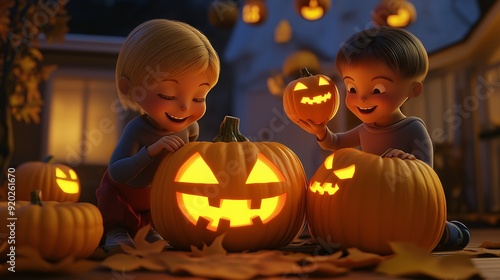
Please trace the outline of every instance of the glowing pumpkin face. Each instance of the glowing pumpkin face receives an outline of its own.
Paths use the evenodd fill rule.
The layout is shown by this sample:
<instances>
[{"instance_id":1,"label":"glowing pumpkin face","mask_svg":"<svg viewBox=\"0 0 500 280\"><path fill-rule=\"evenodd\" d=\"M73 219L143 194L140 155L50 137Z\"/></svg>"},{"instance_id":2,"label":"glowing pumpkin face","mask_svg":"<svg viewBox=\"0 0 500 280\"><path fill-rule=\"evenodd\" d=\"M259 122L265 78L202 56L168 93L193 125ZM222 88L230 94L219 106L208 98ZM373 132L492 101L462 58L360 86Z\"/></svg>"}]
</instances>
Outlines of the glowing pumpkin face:
<instances>
[{"instance_id":1,"label":"glowing pumpkin face","mask_svg":"<svg viewBox=\"0 0 500 280\"><path fill-rule=\"evenodd\" d=\"M405 0L383 0L374 10L373 15L373 19L376 24L380 26L388 26L398 28L402 28L406 27L412 23L416 20L416 10L412 3Z\"/></svg>"},{"instance_id":2,"label":"glowing pumpkin face","mask_svg":"<svg viewBox=\"0 0 500 280\"><path fill-rule=\"evenodd\" d=\"M309 119L318 124L328 122L335 115L338 110L340 97L335 83L327 76L319 74L314 76L308 72L306 68L301 69L302 77L289 83L285 89L283 96L283 104L285 112L290 119L297 123L299 119L305 120Z\"/></svg>"},{"instance_id":3,"label":"glowing pumpkin face","mask_svg":"<svg viewBox=\"0 0 500 280\"><path fill-rule=\"evenodd\" d=\"M263 23L267 18L267 8L264 1L262 0L246 0L243 6L242 11L242 19L245 23L255 25Z\"/></svg>"},{"instance_id":4,"label":"glowing pumpkin face","mask_svg":"<svg viewBox=\"0 0 500 280\"><path fill-rule=\"evenodd\" d=\"M34 161L21 164L16 170L16 182L17 186L16 191L16 198L20 200L30 200L30 193L35 190L42 190L43 200L48 201L54 201L65 202L63 201L77 202L80 195L80 182L76 173L73 169L66 165L52 162L52 158L50 156L41 161Z\"/></svg>"},{"instance_id":5,"label":"glowing pumpkin face","mask_svg":"<svg viewBox=\"0 0 500 280\"><path fill-rule=\"evenodd\" d=\"M331 2L330 0L295 0L295 8L297 11L304 19L313 21L322 18L326 11L330 8Z\"/></svg>"},{"instance_id":6,"label":"glowing pumpkin face","mask_svg":"<svg viewBox=\"0 0 500 280\"><path fill-rule=\"evenodd\" d=\"M392 253L387 241L411 242L431 252L437 244L443 233L446 217L446 203L443 189L439 179L431 167L419 160L404 160L397 158L384 158L355 149L350 148L339 150L327 158L311 178L307 195L307 216L310 233L315 240L326 240L347 247L355 247L365 251L383 255Z\"/></svg>"},{"instance_id":7,"label":"glowing pumpkin face","mask_svg":"<svg viewBox=\"0 0 500 280\"><path fill-rule=\"evenodd\" d=\"M156 229L172 246L182 249L189 249L191 245L200 247L204 244L210 244L219 234L226 233L222 244L227 251L257 250L267 248L278 248L291 242L302 229L305 215L305 205L306 177L298 157L286 147L278 143L271 142L255 143L249 141L231 142L191 142L163 160L159 167L152 184L151 203L151 212Z\"/></svg>"}]
</instances>

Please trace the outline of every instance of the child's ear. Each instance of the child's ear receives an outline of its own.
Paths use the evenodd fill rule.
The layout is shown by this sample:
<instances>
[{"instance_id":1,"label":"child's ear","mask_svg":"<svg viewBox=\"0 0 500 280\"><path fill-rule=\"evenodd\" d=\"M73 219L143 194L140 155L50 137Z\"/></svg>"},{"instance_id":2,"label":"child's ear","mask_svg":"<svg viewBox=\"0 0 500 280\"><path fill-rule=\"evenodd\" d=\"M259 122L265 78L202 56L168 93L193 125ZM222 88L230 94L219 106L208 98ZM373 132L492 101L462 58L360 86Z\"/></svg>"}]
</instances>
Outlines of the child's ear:
<instances>
[{"instance_id":1,"label":"child's ear","mask_svg":"<svg viewBox=\"0 0 500 280\"><path fill-rule=\"evenodd\" d=\"M422 92L423 88L423 86L422 82L414 82L412 85L411 91L409 96L407 97L411 98L415 98L419 96Z\"/></svg>"},{"instance_id":2,"label":"child's ear","mask_svg":"<svg viewBox=\"0 0 500 280\"><path fill-rule=\"evenodd\" d=\"M129 91L130 83L129 79L123 76L119 79L118 84L118 88L122 94L127 95L128 95Z\"/></svg>"}]
</instances>

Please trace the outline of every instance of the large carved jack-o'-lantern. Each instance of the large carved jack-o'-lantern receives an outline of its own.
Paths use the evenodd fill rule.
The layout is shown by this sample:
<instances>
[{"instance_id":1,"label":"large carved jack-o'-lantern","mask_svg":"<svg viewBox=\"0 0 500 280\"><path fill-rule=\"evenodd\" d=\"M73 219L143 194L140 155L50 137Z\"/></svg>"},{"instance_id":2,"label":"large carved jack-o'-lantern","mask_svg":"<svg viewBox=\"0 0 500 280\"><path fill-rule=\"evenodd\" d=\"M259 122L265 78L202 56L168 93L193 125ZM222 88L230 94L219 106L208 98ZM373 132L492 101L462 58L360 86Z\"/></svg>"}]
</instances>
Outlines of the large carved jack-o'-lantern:
<instances>
[{"instance_id":1,"label":"large carved jack-o'-lantern","mask_svg":"<svg viewBox=\"0 0 500 280\"><path fill-rule=\"evenodd\" d=\"M229 251L240 251L279 248L290 243L302 230L305 218L305 203L306 181L305 172L299 159L292 151L282 144L273 142L251 142L238 132L239 119L227 117L221 125L221 132L214 142L191 142L164 159L158 168L152 183L151 198L151 211L154 224L158 232L174 247L180 249L188 249L193 245L201 248L205 244L211 244L216 237L224 233L223 247Z\"/></svg>"},{"instance_id":2,"label":"large carved jack-o'-lantern","mask_svg":"<svg viewBox=\"0 0 500 280\"><path fill-rule=\"evenodd\" d=\"M340 149L328 157L311 178L307 195L307 217L311 236L320 243L327 241L347 247L356 247L364 251L385 255L391 253L388 241L411 242L429 251L435 248L443 233L446 217L446 203L443 189L438 177L431 167L419 160L404 160L397 158L384 158L355 149Z\"/></svg>"},{"instance_id":3,"label":"large carved jack-o'-lantern","mask_svg":"<svg viewBox=\"0 0 500 280\"><path fill-rule=\"evenodd\" d=\"M296 123L301 119L306 120L311 119L315 124L325 123L332 119L338 110L340 97L335 83L327 76L319 74L313 75L305 68L301 68L301 77L289 83L285 89L283 96L283 101L284 111L290 119Z\"/></svg>"}]
</instances>

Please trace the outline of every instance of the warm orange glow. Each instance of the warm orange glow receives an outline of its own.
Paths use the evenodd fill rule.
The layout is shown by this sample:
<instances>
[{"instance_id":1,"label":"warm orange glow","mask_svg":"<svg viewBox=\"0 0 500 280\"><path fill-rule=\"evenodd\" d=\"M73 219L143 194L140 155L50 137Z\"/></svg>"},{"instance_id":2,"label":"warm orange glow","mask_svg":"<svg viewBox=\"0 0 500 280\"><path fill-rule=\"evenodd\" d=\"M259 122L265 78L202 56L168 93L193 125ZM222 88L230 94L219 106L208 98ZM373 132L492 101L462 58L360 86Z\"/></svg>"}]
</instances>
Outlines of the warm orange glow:
<instances>
[{"instance_id":1,"label":"warm orange glow","mask_svg":"<svg viewBox=\"0 0 500 280\"><path fill-rule=\"evenodd\" d=\"M247 23L258 23L261 19L261 11L259 6L255 5L248 4L244 6L242 12L243 17L243 21Z\"/></svg>"},{"instance_id":2,"label":"warm orange glow","mask_svg":"<svg viewBox=\"0 0 500 280\"><path fill-rule=\"evenodd\" d=\"M338 185L336 184L335 183L335 187L332 188L332 183L324 183L322 186L320 182L315 181L310 187L310 190L314 193L320 193L318 194L323 195L325 194L325 192L329 195L334 195L339 189Z\"/></svg>"},{"instance_id":3,"label":"warm orange glow","mask_svg":"<svg viewBox=\"0 0 500 280\"><path fill-rule=\"evenodd\" d=\"M217 179L211 169L199 153L195 153L183 164L176 175L174 181L177 182L190 183L213 184L217 184L219 183Z\"/></svg>"},{"instance_id":4,"label":"warm orange glow","mask_svg":"<svg viewBox=\"0 0 500 280\"><path fill-rule=\"evenodd\" d=\"M257 160L248 177L245 184L266 183L281 182L285 182L286 180L279 169L268 159L263 155L259 153Z\"/></svg>"},{"instance_id":5,"label":"warm orange glow","mask_svg":"<svg viewBox=\"0 0 500 280\"><path fill-rule=\"evenodd\" d=\"M329 170L333 168L333 163L334 155L333 153L325 159L324 164L326 169Z\"/></svg>"},{"instance_id":6,"label":"warm orange glow","mask_svg":"<svg viewBox=\"0 0 500 280\"><path fill-rule=\"evenodd\" d=\"M322 102L326 102L331 99L332 95L330 92L327 92L326 94L314 96L313 98L307 97L306 96L302 97L301 101L299 101L303 104L307 104L311 105L316 104L321 104Z\"/></svg>"},{"instance_id":7,"label":"warm orange glow","mask_svg":"<svg viewBox=\"0 0 500 280\"><path fill-rule=\"evenodd\" d=\"M300 82L297 82L295 86L294 87L294 91L303 90L308 89L308 87L304 84Z\"/></svg>"},{"instance_id":8,"label":"warm orange glow","mask_svg":"<svg viewBox=\"0 0 500 280\"><path fill-rule=\"evenodd\" d=\"M387 18L387 22L388 26L394 27L396 28L400 28L408 26L411 21L411 14L409 10L404 8L399 8L398 13L393 15L389 15Z\"/></svg>"},{"instance_id":9,"label":"warm orange glow","mask_svg":"<svg viewBox=\"0 0 500 280\"><path fill-rule=\"evenodd\" d=\"M341 169L333 171L336 176L340 179L348 179L353 177L355 172L355 165L351 165L351 166Z\"/></svg>"},{"instance_id":10,"label":"warm orange glow","mask_svg":"<svg viewBox=\"0 0 500 280\"><path fill-rule=\"evenodd\" d=\"M252 225L255 218L260 218L263 224L267 223L278 215L284 207L286 200L286 193L275 197L261 199L261 204L260 209L251 209L252 199L232 200L234 199L221 199L219 207L210 206L208 197L186 194L176 192L177 202L183 214L192 224L196 225L199 219L203 218L209 221L206 229L213 231L217 231L218 226L221 219L230 221L230 227L239 227Z\"/></svg>"},{"instance_id":11,"label":"warm orange glow","mask_svg":"<svg viewBox=\"0 0 500 280\"><path fill-rule=\"evenodd\" d=\"M302 17L308 20L316 20L320 19L323 15L324 11L323 7L319 6L317 0L311 0L310 2L309 0L309 5L301 8L301 13Z\"/></svg>"},{"instance_id":12,"label":"warm orange glow","mask_svg":"<svg viewBox=\"0 0 500 280\"><path fill-rule=\"evenodd\" d=\"M56 182L57 184L63 192L70 194L74 194L79 192L79 182L76 180L78 179L76 173L71 169L70 168L68 172L69 174L69 178L63 170L56 166L55 170Z\"/></svg>"},{"instance_id":13,"label":"warm orange glow","mask_svg":"<svg viewBox=\"0 0 500 280\"><path fill-rule=\"evenodd\" d=\"M317 193L320 195L324 195L325 193L329 195L334 195L339 189L338 183L333 187L333 183L326 182L323 184L317 181L314 181L309 188L313 193ZM347 167L333 171L334 174L341 180L353 178L355 171L355 165L351 165ZM328 170L332 169L334 155L332 153L324 162L325 166Z\"/></svg>"}]
</instances>

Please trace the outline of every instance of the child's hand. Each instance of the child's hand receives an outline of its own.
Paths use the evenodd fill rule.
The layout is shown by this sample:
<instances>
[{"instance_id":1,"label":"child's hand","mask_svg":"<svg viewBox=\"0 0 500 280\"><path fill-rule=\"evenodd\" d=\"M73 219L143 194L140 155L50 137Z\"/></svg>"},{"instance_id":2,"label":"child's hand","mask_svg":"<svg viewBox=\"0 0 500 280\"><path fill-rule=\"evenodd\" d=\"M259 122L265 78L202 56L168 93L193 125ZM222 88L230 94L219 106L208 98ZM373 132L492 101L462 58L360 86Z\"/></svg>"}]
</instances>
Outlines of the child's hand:
<instances>
[{"instance_id":1,"label":"child's hand","mask_svg":"<svg viewBox=\"0 0 500 280\"><path fill-rule=\"evenodd\" d=\"M163 149L167 149L168 151L173 152L177 150L182 147L185 143L184 142L179 136L173 135L169 135L161 138L158 141L151 145L147 147L147 150L150 157L153 157L160 153Z\"/></svg>"},{"instance_id":2,"label":"child's hand","mask_svg":"<svg viewBox=\"0 0 500 280\"><path fill-rule=\"evenodd\" d=\"M299 119L297 125L309 133L312 134L316 135L319 140L323 140L325 138L327 129L326 128L326 123L323 123L317 124L310 120L305 120Z\"/></svg>"},{"instance_id":3,"label":"child's hand","mask_svg":"<svg viewBox=\"0 0 500 280\"><path fill-rule=\"evenodd\" d=\"M389 149L381 156L384 157L389 157L387 158L397 157L402 159L406 159L415 160L416 158L413 154L407 153L401 150L397 149L391 149L393 148Z\"/></svg>"}]
</instances>

